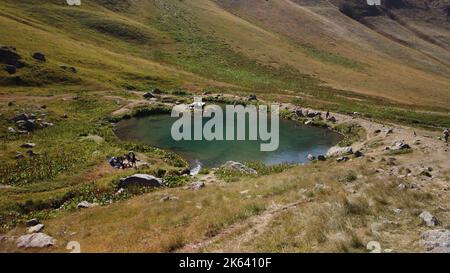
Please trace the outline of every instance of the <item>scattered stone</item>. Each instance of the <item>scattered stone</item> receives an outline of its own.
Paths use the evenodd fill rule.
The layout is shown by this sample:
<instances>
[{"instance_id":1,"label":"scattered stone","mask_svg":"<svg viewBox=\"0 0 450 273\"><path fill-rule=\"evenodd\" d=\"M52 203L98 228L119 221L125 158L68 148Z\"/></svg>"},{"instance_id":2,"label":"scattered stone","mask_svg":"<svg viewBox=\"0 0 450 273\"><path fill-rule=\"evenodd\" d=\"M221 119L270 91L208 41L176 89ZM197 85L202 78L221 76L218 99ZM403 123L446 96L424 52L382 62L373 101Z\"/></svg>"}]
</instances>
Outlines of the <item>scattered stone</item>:
<instances>
[{"instance_id":1,"label":"scattered stone","mask_svg":"<svg viewBox=\"0 0 450 273\"><path fill-rule=\"evenodd\" d=\"M20 159L24 158L24 155L22 153L18 152L17 151L14 157L16 159Z\"/></svg>"},{"instance_id":2,"label":"scattered stone","mask_svg":"<svg viewBox=\"0 0 450 273\"><path fill-rule=\"evenodd\" d=\"M425 232L421 235L421 242L427 251L435 253L450 253L450 230L448 229L437 229L433 230L429 230Z\"/></svg>"},{"instance_id":3,"label":"scattered stone","mask_svg":"<svg viewBox=\"0 0 450 273\"><path fill-rule=\"evenodd\" d=\"M374 132L374 134L378 134L382 132L381 131L380 129L376 129Z\"/></svg>"},{"instance_id":4,"label":"scattered stone","mask_svg":"<svg viewBox=\"0 0 450 273\"><path fill-rule=\"evenodd\" d=\"M239 162L231 161L227 161L226 163L222 165L222 168L229 170L237 171L242 173L251 174L257 174L257 171L251 168L250 168Z\"/></svg>"},{"instance_id":5,"label":"scattered stone","mask_svg":"<svg viewBox=\"0 0 450 273\"><path fill-rule=\"evenodd\" d=\"M67 113L63 114L62 118L67 119L68 117Z\"/></svg>"},{"instance_id":6,"label":"scattered stone","mask_svg":"<svg viewBox=\"0 0 450 273\"><path fill-rule=\"evenodd\" d=\"M77 204L77 208L81 209L86 208L91 208L96 206L99 205L95 203L91 203L87 201L83 201Z\"/></svg>"},{"instance_id":7,"label":"scattered stone","mask_svg":"<svg viewBox=\"0 0 450 273\"><path fill-rule=\"evenodd\" d=\"M310 161L314 161L316 159L315 156L311 155L313 154L308 154L307 159Z\"/></svg>"},{"instance_id":8,"label":"scattered stone","mask_svg":"<svg viewBox=\"0 0 450 273\"><path fill-rule=\"evenodd\" d=\"M29 118L28 114L24 113L19 114L15 115L12 119L13 122L24 121L28 120Z\"/></svg>"},{"instance_id":9,"label":"scattered stone","mask_svg":"<svg viewBox=\"0 0 450 273\"><path fill-rule=\"evenodd\" d=\"M398 208L394 208L393 211L394 213L399 214L403 211L402 210Z\"/></svg>"},{"instance_id":10,"label":"scattered stone","mask_svg":"<svg viewBox=\"0 0 450 273\"><path fill-rule=\"evenodd\" d=\"M42 224L38 224L34 226L28 228L27 233L29 234L33 233L37 233L43 230L44 229L44 225Z\"/></svg>"},{"instance_id":11,"label":"scattered stone","mask_svg":"<svg viewBox=\"0 0 450 273\"><path fill-rule=\"evenodd\" d=\"M66 71L68 71L75 74L76 72L77 74L77 69L74 67L70 67L63 65L61 65L60 68Z\"/></svg>"},{"instance_id":12,"label":"scattered stone","mask_svg":"<svg viewBox=\"0 0 450 273\"><path fill-rule=\"evenodd\" d=\"M36 146L35 144L30 142L31 143L25 143L20 146L22 148L27 148L31 149L35 147Z\"/></svg>"},{"instance_id":13,"label":"scattered stone","mask_svg":"<svg viewBox=\"0 0 450 273\"><path fill-rule=\"evenodd\" d=\"M320 161L326 161L326 157L323 155L318 155L317 159Z\"/></svg>"},{"instance_id":14,"label":"scattered stone","mask_svg":"<svg viewBox=\"0 0 450 273\"><path fill-rule=\"evenodd\" d=\"M427 226L432 227L438 225L438 221L436 217L431 214L431 213L427 211L423 211L419 216Z\"/></svg>"},{"instance_id":15,"label":"scattered stone","mask_svg":"<svg viewBox=\"0 0 450 273\"><path fill-rule=\"evenodd\" d=\"M36 152L35 154L33 150L27 150L26 154L27 153L30 157L33 157L38 155Z\"/></svg>"},{"instance_id":16,"label":"scattered stone","mask_svg":"<svg viewBox=\"0 0 450 273\"><path fill-rule=\"evenodd\" d=\"M6 65L4 68L5 71L9 74L15 74L17 70L17 68L15 66L11 65Z\"/></svg>"},{"instance_id":17,"label":"scattered stone","mask_svg":"<svg viewBox=\"0 0 450 273\"><path fill-rule=\"evenodd\" d=\"M420 174L420 175L428 177L430 177L431 179L432 175L428 170L422 170Z\"/></svg>"},{"instance_id":18,"label":"scattered stone","mask_svg":"<svg viewBox=\"0 0 450 273\"><path fill-rule=\"evenodd\" d=\"M247 99L248 101L252 101L257 100L257 99L256 95L252 94L250 95L249 95Z\"/></svg>"},{"instance_id":19,"label":"scattered stone","mask_svg":"<svg viewBox=\"0 0 450 273\"><path fill-rule=\"evenodd\" d=\"M205 183L200 181L196 181L198 182L194 182L190 184L189 188L193 190L198 190L204 187L205 187Z\"/></svg>"},{"instance_id":20,"label":"scattered stone","mask_svg":"<svg viewBox=\"0 0 450 273\"><path fill-rule=\"evenodd\" d=\"M46 62L46 58L44 54L39 52L36 52L32 54L32 57L37 60L42 62Z\"/></svg>"},{"instance_id":21,"label":"scattered stone","mask_svg":"<svg viewBox=\"0 0 450 273\"><path fill-rule=\"evenodd\" d=\"M326 156L329 157L341 156L348 155L353 153L352 147L348 146L349 147L341 147L335 146L331 148L330 148L327 153Z\"/></svg>"},{"instance_id":22,"label":"scattered stone","mask_svg":"<svg viewBox=\"0 0 450 273\"><path fill-rule=\"evenodd\" d=\"M329 121L333 123L337 122L337 119L333 116L332 116L328 118L328 122Z\"/></svg>"},{"instance_id":23,"label":"scattered stone","mask_svg":"<svg viewBox=\"0 0 450 273\"><path fill-rule=\"evenodd\" d=\"M158 187L162 186L162 179L154 177L154 176L146 174L134 174L136 175L129 176L120 180L118 187L121 188L126 188L130 186L137 186L154 187Z\"/></svg>"},{"instance_id":24,"label":"scattered stone","mask_svg":"<svg viewBox=\"0 0 450 273\"><path fill-rule=\"evenodd\" d=\"M154 94L164 94L166 93L158 88L154 88L152 92Z\"/></svg>"},{"instance_id":25,"label":"scattered stone","mask_svg":"<svg viewBox=\"0 0 450 273\"><path fill-rule=\"evenodd\" d=\"M409 145L402 140L403 141L395 141L392 146L391 146L386 149L395 151L398 150L402 150L411 148L410 145Z\"/></svg>"},{"instance_id":26,"label":"scattered stone","mask_svg":"<svg viewBox=\"0 0 450 273\"><path fill-rule=\"evenodd\" d=\"M34 226L40 224L40 221L36 218L34 218L29 220L26 222L27 227L28 226L29 227Z\"/></svg>"},{"instance_id":27,"label":"scattered stone","mask_svg":"<svg viewBox=\"0 0 450 273\"><path fill-rule=\"evenodd\" d=\"M358 150L354 152L354 155L356 158L361 157L364 155L360 150Z\"/></svg>"},{"instance_id":28,"label":"scattered stone","mask_svg":"<svg viewBox=\"0 0 450 273\"><path fill-rule=\"evenodd\" d=\"M147 92L143 94L143 97L147 99L154 98L155 97L151 92Z\"/></svg>"},{"instance_id":29,"label":"scattered stone","mask_svg":"<svg viewBox=\"0 0 450 273\"><path fill-rule=\"evenodd\" d=\"M55 239L48 235L43 233L34 233L32 234L24 235L19 237L16 242L18 248L41 248L53 246L55 243Z\"/></svg>"},{"instance_id":30,"label":"scattered stone","mask_svg":"<svg viewBox=\"0 0 450 273\"><path fill-rule=\"evenodd\" d=\"M16 133L16 130L12 127L8 127L7 129L9 133Z\"/></svg>"},{"instance_id":31,"label":"scattered stone","mask_svg":"<svg viewBox=\"0 0 450 273\"><path fill-rule=\"evenodd\" d=\"M160 202L164 202L169 201L179 200L179 198L175 196L165 195L167 196L162 197L160 200Z\"/></svg>"},{"instance_id":32,"label":"scattered stone","mask_svg":"<svg viewBox=\"0 0 450 273\"><path fill-rule=\"evenodd\" d=\"M13 101L9 101L8 103L8 107L14 106L14 102Z\"/></svg>"},{"instance_id":33,"label":"scattered stone","mask_svg":"<svg viewBox=\"0 0 450 273\"><path fill-rule=\"evenodd\" d=\"M349 160L349 157L345 156L340 156L342 157L339 157L335 160L338 162L345 162Z\"/></svg>"},{"instance_id":34,"label":"scattered stone","mask_svg":"<svg viewBox=\"0 0 450 273\"><path fill-rule=\"evenodd\" d=\"M313 121L312 120L308 120L303 124L308 125L310 125Z\"/></svg>"}]
</instances>

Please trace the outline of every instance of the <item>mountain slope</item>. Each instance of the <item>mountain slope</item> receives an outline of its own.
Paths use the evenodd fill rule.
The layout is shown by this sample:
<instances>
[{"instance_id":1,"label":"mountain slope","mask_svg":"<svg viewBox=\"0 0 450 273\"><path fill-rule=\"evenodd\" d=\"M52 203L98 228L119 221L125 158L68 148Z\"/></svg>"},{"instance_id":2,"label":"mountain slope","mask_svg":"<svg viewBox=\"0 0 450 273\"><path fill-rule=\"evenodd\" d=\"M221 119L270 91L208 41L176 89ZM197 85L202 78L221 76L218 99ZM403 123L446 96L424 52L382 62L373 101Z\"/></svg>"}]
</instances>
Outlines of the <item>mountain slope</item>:
<instances>
[{"instance_id":1,"label":"mountain slope","mask_svg":"<svg viewBox=\"0 0 450 273\"><path fill-rule=\"evenodd\" d=\"M83 3L81 7L69 7L58 1L20 1L5 0L0 6L0 18L2 25L0 44L14 46L27 57L34 51L44 51L56 65L62 63L80 67L79 77L94 88L128 88L140 90L156 86L200 90L210 87L223 88L245 92L271 93L273 89L280 93L320 97L321 101L335 94L353 97L359 94L386 98L396 103L450 108L450 78L449 29L445 1L438 1L428 10L418 5L419 1L407 1L417 6L382 7L378 16L357 16L356 20L343 12L342 4L348 3L358 6L365 1L316 1L304 0L238 1L234 0L214 1L205 0L185 1L138 0L132 1L99 0ZM16 28L24 34L15 35ZM7 77L6 73L2 71L0 77ZM352 91L354 95L339 90Z\"/></svg>"}]
</instances>

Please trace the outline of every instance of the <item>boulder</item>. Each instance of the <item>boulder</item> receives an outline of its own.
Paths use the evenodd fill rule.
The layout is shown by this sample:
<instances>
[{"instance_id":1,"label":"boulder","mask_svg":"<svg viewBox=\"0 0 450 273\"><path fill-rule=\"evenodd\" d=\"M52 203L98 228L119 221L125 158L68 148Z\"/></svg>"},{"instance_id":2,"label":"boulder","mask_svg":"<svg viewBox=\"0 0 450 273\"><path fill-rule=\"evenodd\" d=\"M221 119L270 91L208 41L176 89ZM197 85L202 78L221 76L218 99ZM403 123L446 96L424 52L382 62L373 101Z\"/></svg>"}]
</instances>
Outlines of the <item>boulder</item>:
<instances>
[{"instance_id":1,"label":"boulder","mask_svg":"<svg viewBox=\"0 0 450 273\"><path fill-rule=\"evenodd\" d=\"M16 130L12 127L8 127L7 130L9 133L16 133Z\"/></svg>"},{"instance_id":2,"label":"boulder","mask_svg":"<svg viewBox=\"0 0 450 273\"><path fill-rule=\"evenodd\" d=\"M421 242L427 251L435 253L450 253L450 230L448 229L437 229L433 230L429 230L425 232L421 235Z\"/></svg>"},{"instance_id":3,"label":"boulder","mask_svg":"<svg viewBox=\"0 0 450 273\"><path fill-rule=\"evenodd\" d=\"M87 201L83 201L77 204L77 208L81 209L84 208L91 208L96 206L99 205L95 203L91 203Z\"/></svg>"},{"instance_id":4,"label":"boulder","mask_svg":"<svg viewBox=\"0 0 450 273\"><path fill-rule=\"evenodd\" d=\"M38 224L34 226L28 228L27 232L28 234L37 233L41 231L43 231L41 230L45 227L44 226L43 224Z\"/></svg>"},{"instance_id":5,"label":"boulder","mask_svg":"<svg viewBox=\"0 0 450 273\"><path fill-rule=\"evenodd\" d=\"M333 116L332 116L328 118L328 122L329 121L333 123L337 122L336 118Z\"/></svg>"},{"instance_id":6,"label":"boulder","mask_svg":"<svg viewBox=\"0 0 450 273\"><path fill-rule=\"evenodd\" d=\"M0 63L4 64L11 65L17 68L21 68L25 65L20 55L19 55L14 47L9 47L4 46L0 47Z\"/></svg>"},{"instance_id":7,"label":"boulder","mask_svg":"<svg viewBox=\"0 0 450 273\"><path fill-rule=\"evenodd\" d=\"M34 218L29 220L26 222L27 227L28 226L29 227L34 226L40 224L40 221L36 218Z\"/></svg>"},{"instance_id":8,"label":"boulder","mask_svg":"<svg viewBox=\"0 0 450 273\"><path fill-rule=\"evenodd\" d=\"M20 159L24 158L24 155L22 153L18 152L17 151L14 157L16 159Z\"/></svg>"},{"instance_id":9,"label":"boulder","mask_svg":"<svg viewBox=\"0 0 450 273\"><path fill-rule=\"evenodd\" d=\"M326 161L326 157L323 155L318 155L317 158L319 161Z\"/></svg>"},{"instance_id":10,"label":"boulder","mask_svg":"<svg viewBox=\"0 0 450 273\"><path fill-rule=\"evenodd\" d=\"M24 235L19 237L16 242L18 248L41 248L53 246L55 243L55 239L48 235L43 233L34 233L32 234Z\"/></svg>"},{"instance_id":11,"label":"boulder","mask_svg":"<svg viewBox=\"0 0 450 273\"><path fill-rule=\"evenodd\" d=\"M364 155L360 150L358 150L354 152L354 155L356 158L361 157Z\"/></svg>"},{"instance_id":12,"label":"boulder","mask_svg":"<svg viewBox=\"0 0 450 273\"><path fill-rule=\"evenodd\" d=\"M6 65L4 68L5 71L9 74L15 74L17 70L17 68L13 65Z\"/></svg>"},{"instance_id":13,"label":"boulder","mask_svg":"<svg viewBox=\"0 0 450 273\"><path fill-rule=\"evenodd\" d=\"M13 122L24 121L28 120L29 118L28 114L24 113L19 114L15 115L12 119Z\"/></svg>"},{"instance_id":14,"label":"boulder","mask_svg":"<svg viewBox=\"0 0 450 273\"><path fill-rule=\"evenodd\" d=\"M162 186L162 179L154 177L154 176L146 174L135 174L121 179L118 186L120 188L126 188L130 186L137 186L154 187L158 187Z\"/></svg>"},{"instance_id":15,"label":"boulder","mask_svg":"<svg viewBox=\"0 0 450 273\"><path fill-rule=\"evenodd\" d=\"M349 160L349 157L345 156L340 156L342 157L339 157L335 160L338 162L345 162Z\"/></svg>"},{"instance_id":16,"label":"boulder","mask_svg":"<svg viewBox=\"0 0 450 273\"><path fill-rule=\"evenodd\" d=\"M39 52L36 52L32 54L32 57L37 60L42 62L46 62L46 58L44 54Z\"/></svg>"},{"instance_id":17,"label":"boulder","mask_svg":"<svg viewBox=\"0 0 450 273\"><path fill-rule=\"evenodd\" d=\"M205 183L200 181L196 181L198 182L194 182L189 185L189 188L193 190L198 190L204 187L205 187Z\"/></svg>"},{"instance_id":18,"label":"boulder","mask_svg":"<svg viewBox=\"0 0 450 273\"><path fill-rule=\"evenodd\" d=\"M22 148L26 148L31 149L35 147L36 145L33 143L25 143L20 146Z\"/></svg>"},{"instance_id":19,"label":"boulder","mask_svg":"<svg viewBox=\"0 0 450 273\"><path fill-rule=\"evenodd\" d=\"M143 97L147 99L154 98L155 97L152 93L148 92L147 92L143 94Z\"/></svg>"},{"instance_id":20,"label":"boulder","mask_svg":"<svg viewBox=\"0 0 450 273\"><path fill-rule=\"evenodd\" d=\"M353 153L352 147L348 146L346 147L342 147L334 146L329 149L326 155L328 157L332 157L348 155Z\"/></svg>"},{"instance_id":21,"label":"boulder","mask_svg":"<svg viewBox=\"0 0 450 273\"><path fill-rule=\"evenodd\" d=\"M427 211L423 211L419 216L427 226L432 227L438 225L438 221L436 217L431 214L431 213Z\"/></svg>"},{"instance_id":22,"label":"boulder","mask_svg":"<svg viewBox=\"0 0 450 273\"><path fill-rule=\"evenodd\" d=\"M247 99L248 101L252 101L257 100L257 99L256 95L252 94L250 95L249 95Z\"/></svg>"},{"instance_id":23,"label":"boulder","mask_svg":"<svg viewBox=\"0 0 450 273\"><path fill-rule=\"evenodd\" d=\"M316 159L315 156L311 155L313 154L308 154L307 159L310 161L312 161Z\"/></svg>"},{"instance_id":24,"label":"boulder","mask_svg":"<svg viewBox=\"0 0 450 273\"><path fill-rule=\"evenodd\" d=\"M231 161L227 161L226 163L222 165L222 169L223 168L227 170L237 171L242 173L251 174L257 174L257 171L251 168L250 168L239 162Z\"/></svg>"},{"instance_id":25,"label":"boulder","mask_svg":"<svg viewBox=\"0 0 450 273\"><path fill-rule=\"evenodd\" d=\"M393 145L389 147L389 149L394 151L398 150L402 150L411 148L410 145L409 145L402 140L403 141L396 141L392 144Z\"/></svg>"},{"instance_id":26,"label":"boulder","mask_svg":"<svg viewBox=\"0 0 450 273\"><path fill-rule=\"evenodd\" d=\"M303 111L301 109L297 108L293 110L293 113L298 117L304 117Z\"/></svg>"}]
</instances>

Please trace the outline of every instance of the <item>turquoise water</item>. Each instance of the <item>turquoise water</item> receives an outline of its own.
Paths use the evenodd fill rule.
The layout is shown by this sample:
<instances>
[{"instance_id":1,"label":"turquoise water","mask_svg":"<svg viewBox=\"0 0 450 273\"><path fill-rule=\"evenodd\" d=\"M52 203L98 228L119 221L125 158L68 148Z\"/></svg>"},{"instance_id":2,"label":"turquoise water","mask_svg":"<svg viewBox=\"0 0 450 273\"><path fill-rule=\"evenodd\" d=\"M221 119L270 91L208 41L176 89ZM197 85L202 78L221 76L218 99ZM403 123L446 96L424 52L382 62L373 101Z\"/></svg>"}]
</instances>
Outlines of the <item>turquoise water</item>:
<instances>
[{"instance_id":1,"label":"turquoise water","mask_svg":"<svg viewBox=\"0 0 450 273\"><path fill-rule=\"evenodd\" d=\"M189 141L185 140L177 141L173 140L171 136L171 127L177 118L172 118L168 115L154 115L152 116L123 120L117 124L116 133L119 138L126 140L134 141L173 151L187 159L192 166L199 165L209 167L215 167L229 160L242 162L251 161L259 161L269 165L281 163L303 163L307 161L307 155L310 154L316 155L325 154L328 149L340 141L341 136L327 129L303 125L298 122L287 120L280 120L279 148L275 151L269 152L260 152L260 140L251 141L247 140L243 141L208 141L204 140L196 141L193 140Z\"/></svg>"}]
</instances>

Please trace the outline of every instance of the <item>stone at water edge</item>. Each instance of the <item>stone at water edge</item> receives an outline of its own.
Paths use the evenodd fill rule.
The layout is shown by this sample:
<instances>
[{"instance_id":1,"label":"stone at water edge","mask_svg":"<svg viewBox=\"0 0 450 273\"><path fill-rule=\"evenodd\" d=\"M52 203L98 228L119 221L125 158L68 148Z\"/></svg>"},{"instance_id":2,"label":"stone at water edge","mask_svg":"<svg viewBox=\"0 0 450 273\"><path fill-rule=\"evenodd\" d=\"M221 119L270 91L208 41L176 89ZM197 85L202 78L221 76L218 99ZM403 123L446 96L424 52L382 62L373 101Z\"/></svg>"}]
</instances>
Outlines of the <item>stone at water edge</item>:
<instances>
[{"instance_id":1,"label":"stone at water edge","mask_svg":"<svg viewBox=\"0 0 450 273\"><path fill-rule=\"evenodd\" d=\"M343 157L339 157L335 160L338 162L345 162L349 160L349 157L345 156L341 156Z\"/></svg>"},{"instance_id":2,"label":"stone at water edge","mask_svg":"<svg viewBox=\"0 0 450 273\"><path fill-rule=\"evenodd\" d=\"M41 248L53 246L55 243L55 239L52 237L46 234L42 233L35 233L31 234L25 235L19 237L16 242L18 248Z\"/></svg>"},{"instance_id":3,"label":"stone at water edge","mask_svg":"<svg viewBox=\"0 0 450 273\"><path fill-rule=\"evenodd\" d=\"M425 232L421 235L421 242L427 251L435 253L450 253L450 230L448 229L437 229L433 230L429 230Z\"/></svg>"},{"instance_id":4,"label":"stone at water edge","mask_svg":"<svg viewBox=\"0 0 450 273\"><path fill-rule=\"evenodd\" d=\"M162 186L162 179L146 174L136 174L121 179L119 183L118 188L126 188L129 186L139 186L154 187L158 187Z\"/></svg>"},{"instance_id":5,"label":"stone at water edge","mask_svg":"<svg viewBox=\"0 0 450 273\"><path fill-rule=\"evenodd\" d=\"M423 211L419 216L427 226L432 227L438 225L438 221L436 217L431 214L431 213L427 211Z\"/></svg>"},{"instance_id":6,"label":"stone at water edge","mask_svg":"<svg viewBox=\"0 0 450 273\"><path fill-rule=\"evenodd\" d=\"M44 225L42 224L38 224L36 225L31 227L27 229L27 232L28 234L37 233L43 230L41 229L44 229Z\"/></svg>"},{"instance_id":7,"label":"stone at water edge","mask_svg":"<svg viewBox=\"0 0 450 273\"><path fill-rule=\"evenodd\" d=\"M251 168L250 168L239 162L231 161L227 161L226 163L222 165L222 168L229 170L240 171L238 172L249 174L257 174L257 171Z\"/></svg>"},{"instance_id":8,"label":"stone at water edge","mask_svg":"<svg viewBox=\"0 0 450 273\"><path fill-rule=\"evenodd\" d=\"M343 147L334 146L329 149L326 155L327 157L344 156L346 155L353 154L353 150L351 146Z\"/></svg>"},{"instance_id":9,"label":"stone at water edge","mask_svg":"<svg viewBox=\"0 0 450 273\"><path fill-rule=\"evenodd\" d=\"M317 159L320 161L326 161L326 157L323 155L318 155Z\"/></svg>"},{"instance_id":10,"label":"stone at water edge","mask_svg":"<svg viewBox=\"0 0 450 273\"><path fill-rule=\"evenodd\" d=\"M315 156L311 155L313 154L308 154L307 159L310 161L314 161L316 159Z\"/></svg>"}]
</instances>

